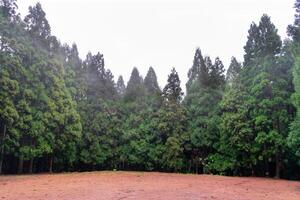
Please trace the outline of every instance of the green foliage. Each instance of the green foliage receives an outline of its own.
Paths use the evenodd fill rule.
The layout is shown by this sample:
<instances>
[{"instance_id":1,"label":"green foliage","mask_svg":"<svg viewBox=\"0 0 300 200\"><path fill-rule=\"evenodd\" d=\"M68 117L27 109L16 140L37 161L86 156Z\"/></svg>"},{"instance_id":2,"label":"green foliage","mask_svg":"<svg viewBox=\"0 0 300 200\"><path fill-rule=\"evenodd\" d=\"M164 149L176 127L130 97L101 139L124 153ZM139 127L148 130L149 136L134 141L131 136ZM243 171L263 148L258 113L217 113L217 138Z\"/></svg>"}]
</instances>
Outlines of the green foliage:
<instances>
[{"instance_id":1,"label":"green foliage","mask_svg":"<svg viewBox=\"0 0 300 200\"><path fill-rule=\"evenodd\" d=\"M299 114L300 106L299 101L300 103L300 58L298 53L295 58L294 66L293 70L293 74L294 80L293 78L294 87L295 91L292 96L292 101L294 105L297 109L297 111L295 119L291 125L290 130L291 128L288 139L288 144L289 146L298 158L298 163L300 166L300 136L299 132L300 128L300 118L299 120L300 115Z\"/></svg>"},{"instance_id":2,"label":"green foliage","mask_svg":"<svg viewBox=\"0 0 300 200\"><path fill-rule=\"evenodd\" d=\"M172 68L171 73L168 77L168 82L166 86L164 87L162 95L163 96L166 103L171 103L179 104L182 99L183 92L180 86L180 82L178 74L175 69L176 68Z\"/></svg>"},{"instance_id":3,"label":"green foliage","mask_svg":"<svg viewBox=\"0 0 300 200\"><path fill-rule=\"evenodd\" d=\"M274 176L295 179L299 178L300 150L300 102L299 9L299 0L295 4L296 12L294 24L288 27L288 32L292 39L282 43L275 26L267 15L262 16L259 24L252 23L249 30L248 39L244 48L245 52L243 66L233 56L225 77L224 65L218 57L213 60L208 56L203 57L200 48L196 49L192 65L188 73L188 79L184 100L178 72L173 68L162 92L159 86L154 68L150 67L144 80L136 67L133 69L126 88L121 75L115 85L113 73L105 67L103 54L88 53L85 60L81 60L76 44L61 44L57 38L51 34L51 28L40 3L29 8L29 13L22 22L17 11L16 0L0 0L0 173L59 171L110 170L135 170L208 173L227 175L241 175Z\"/></svg>"}]
</instances>

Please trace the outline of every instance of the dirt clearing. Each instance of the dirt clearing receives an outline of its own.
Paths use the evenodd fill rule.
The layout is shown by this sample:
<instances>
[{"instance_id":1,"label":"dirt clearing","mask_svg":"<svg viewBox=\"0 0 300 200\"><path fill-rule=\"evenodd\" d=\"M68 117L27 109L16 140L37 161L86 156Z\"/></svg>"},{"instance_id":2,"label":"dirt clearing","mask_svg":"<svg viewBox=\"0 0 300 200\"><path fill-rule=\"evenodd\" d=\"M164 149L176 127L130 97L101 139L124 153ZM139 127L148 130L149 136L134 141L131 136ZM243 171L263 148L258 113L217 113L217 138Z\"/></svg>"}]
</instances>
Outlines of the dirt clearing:
<instances>
[{"instance_id":1,"label":"dirt clearing","mask_svg":"<svg viewBox=\"0 0 300 200\"><path fill-rule=\"evenodd\" d=\"M44 175L12 176L0 176L0 199L15 200L110 200L108 199L117 200L133 199L144 200L174 200L178 199L199 200L300 200L300 182L259 178L246 178L200 175L185 175L181 174L129 172L91 172L89 173L75 173Z\"/></svg>"}]
</instances>

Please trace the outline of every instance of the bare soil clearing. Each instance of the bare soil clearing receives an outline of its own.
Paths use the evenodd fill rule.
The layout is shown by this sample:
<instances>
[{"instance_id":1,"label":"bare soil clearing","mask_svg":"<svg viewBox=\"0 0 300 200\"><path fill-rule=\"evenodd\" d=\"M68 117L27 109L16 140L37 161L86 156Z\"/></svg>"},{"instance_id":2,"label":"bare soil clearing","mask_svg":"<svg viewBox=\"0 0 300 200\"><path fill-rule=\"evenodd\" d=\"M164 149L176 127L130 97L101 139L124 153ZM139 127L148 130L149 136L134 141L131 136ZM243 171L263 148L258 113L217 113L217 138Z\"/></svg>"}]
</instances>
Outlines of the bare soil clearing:
<instances>
[{"instance_id":1,"label":"bare soil clearing","mask_svg":"<svg viewBox=\"0 0 300 200\"><path fill-rule=\"evenodd\" d=\"M73 173L46 175L6 176L0 176L0 200L97 200L123 200L127 199L150 200L174 200L178 199L199 200L300 200L300 182L292 181L268 179L264 178L248 178L228 177L204 175L188 175L178 174L138 172L92 172L88 173Z\"/></svg>"}]
</instances>

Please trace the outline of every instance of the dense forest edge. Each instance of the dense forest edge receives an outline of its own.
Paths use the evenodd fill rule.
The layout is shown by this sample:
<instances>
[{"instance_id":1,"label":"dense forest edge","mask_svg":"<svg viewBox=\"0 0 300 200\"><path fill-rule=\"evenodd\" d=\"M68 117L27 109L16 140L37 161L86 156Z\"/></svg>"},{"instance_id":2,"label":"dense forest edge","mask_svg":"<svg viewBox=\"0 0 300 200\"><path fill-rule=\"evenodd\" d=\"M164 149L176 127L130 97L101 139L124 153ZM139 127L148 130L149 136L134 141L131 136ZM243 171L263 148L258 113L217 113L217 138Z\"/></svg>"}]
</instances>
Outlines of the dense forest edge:
<instances>
[{"instance_id":1,"label":"dense forest edge","mask_svg":"<svg viewBox=\"0 0 300 200\"><path fill-rule=\"evenodd\" d=\"M62 44L57 37L52 35L50 26L40 3L29 7L29 14L21 20L16 0L0 0L0 174L104 170L130 170L217 174L235 176L257 176L293 179L300 179L300 0L295 1L295 19L287 29L289 38L282 41L275 26L268 15L263 15L258 23L253 22L250 26L247 41L244 47L244 59L241 63L233 56L226 73L223 63L218 57L214 59L203 55L200 48L196 49L192 65L189 70L185 96L178 75L174 67L170 72L167 83L161 90L154 69L150 67L146 76L142 77L137 68L133 68L130 78L126 86L121 75L115 83L113 73L105 67L102 53L88 53L85 59L80 58L76 44Z\"/></svg>"}]
</instances>

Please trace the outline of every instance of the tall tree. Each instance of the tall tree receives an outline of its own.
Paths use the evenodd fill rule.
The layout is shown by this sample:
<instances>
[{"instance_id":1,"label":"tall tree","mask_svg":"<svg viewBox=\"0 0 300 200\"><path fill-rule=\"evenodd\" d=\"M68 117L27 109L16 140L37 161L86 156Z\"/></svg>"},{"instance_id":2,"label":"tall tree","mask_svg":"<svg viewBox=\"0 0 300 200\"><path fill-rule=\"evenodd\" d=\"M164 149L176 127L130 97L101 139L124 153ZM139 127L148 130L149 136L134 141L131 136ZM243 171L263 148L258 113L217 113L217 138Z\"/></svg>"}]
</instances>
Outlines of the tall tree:
<instances>
[{"instance_id":1,"label":"tall tree","mask_svg":"<svg viewBox=\"0 0 300 200\"><path fill-rule=\"evenodd\" d=\"M124 94L126 90L126 89L123 78L122 76L119 76L118 80L116 85L118 94L119 94L122 98Z\"/></svg>"},{"instance_id":2,"label":"tall tree","mask_svg":"<svg viewBox=\"0 0 300 200\"><path fill-rule=\"evenodd\" d=\"M29 14L25 17L24 22L26 23L26 27L29 32L35 37L45 40L49 38L51 34L51 31L50 26L47 19L46 20L46 15L42 8L41 4L39 2L34 6L32 7L31 5L29 8Z\"/></svg>"},{"instance_id":3,"label":"tall tree","mask_svg":"<svg viewBox=\"0 0 300 200\"><path fill-rule=\"evenodd\" d=\"M192 82L190 89L189 89L184 101L185 106L188 112L188 126L189 142L187 152L190 165L189 169L193 168L197 174L199 171L203 172L205 165L205 160L212 151L213 149L213 145L218 137L218 132L216 124L219 120L218 115L218 102L221 100L225 82L224 71L224 67L219 58L215 58L215 63L212 63L211 59L207 56L203 59L200 53L200 50L196 50L194 58L194 64L190 70L191 71L197 65L199 70L193 70L199 73L189 77L189 82ZM193 77L198 77L193 79Z\"/></svg>"},{"instance_id":4,"label":"tall tree","mask_svg":"<svg viewBox=\"0 0 300 200\"><path fill-rule=\"evenodd\" d=\"M182 90L180 86L180 80L176 71L175 68L172 68L171 73L168 77L168 81L166 85L163 90L163 98L165 103L159 113L159 120L158 129L160 141L162 145L162 162L161 164L165 169L175 171L181 170L184 166L184 161L183 157L184 153L184 144L187 139L186 130L186 112L183 106L180 104L183 94Z\"/></svg>"},{"instance_id":5,"label":"tall tree","mask_svg":"<svg viewBox=\"0 0 300 200\"><path fill-rule=\"evenodd\" d=\"M263 58L268 55L275 55L279 53L281 48L282 43L278 34L278 31L273 23L271 22L270 17L264 14L261 18L258 26L253 22L250 27L249 31L248 32L248 39L246 44L244 47L245 52L244 59L244 66L248 66L254 64L253 62L259 63L261 61L257 58Z\"/></svg>"},{"instance_id":6,"label":"tall tree","mask_svg":"<svg viewBox=\"0 0 300 200\"><path fill-rule=\"evenodd\" d=\"M175 69L176 68L172 68L171 73L168 77L168 82L166 86L164 87L163 92L162 94L165 100L165 102L175 103L179 103L181 102L183 93L181 88L180 85L180 80L178 74Z\"/></svg>"},{"instance_id":7,"label":"tall tree","mask_svg":"<svg viewBox=\"0 0 300 200\"><path fill-rule=\"evenodd\" d=\"M187 90L187 94L195 92L192 90L198 90L198 88L200 85L201 84L205 85L207 83L209 75L209 71L206 65L205 66L205 61L202 55L200 48L197 48L194 57L193 64L191 68L188 73L188 81L186 85Z\"/></svg>"},{"instance_id":8,"label":"tall tree","mask_svg":"<svg viewBox=\"0 0 300 200\"><path fill-rule=\"evenodd\" d=\"M161 92L161 91L158 84L156 74L153 68L151 67L150 67L144 80L144 84L147 91L150 95L156 94Z\"/></svg>"},{"instance_id":9,"label":"tall tree","mask_svg":"<svg viewBox=\"0 0 300 200\"><path fill-rule=\"evenodd\" d=\"M241 63L238 62L235 57L232 57L231 60L231 62L226 73L226 80L227 84L232 84L237 78L239 74L242 69L242 67Z\"/></svg>"},{"instance_id":10,"label":"tall tree","mask_svg":"<svg viewBox=\"0 0 300 200\"><path fill-rule=\"evenodd\" d=\"M1 65L0 70L0 129L1 138L0 149L0 174L2 173L2 169L5 153L6 155L8 149L12 149L16 150L13 146L9 145L11 139L12 143L17 143L17 141L12 139L17 139L10 134L14 134L15 130L14 126L19 116L17 109L15 105L15 99L19 92L19 84L16 78L22 74L17 74L13 72L20 72L21 67L19 62L16 58L12 58L4 53L0 51L0 61Z\"/></svg>"},{"instance_id":11,"label":"tall tree","mask_svg":"<svg viewBox=\"0 0 300 200\"><path fill-rule=\"evenodd\" d=\"M134 67L131 74L130 78L127 84L125 95L124 97L126 101L132 101L141 100L145 95L145 88L143 84L143 79L140 75L138 69L135 67Z\"/></svg>"},{"instance_id":12,"label":"tall tree","mask_svg":"<svg viewBox=\"0 0 300 200\"><path fill-rule=\"evenodd\" d=\"M296 0L294 5L295 11L296 9L295 19L293 25L289 25L287 30L288 34L288 35L292 37L294 41L299 41L300 39L300 1L298 0Z\"/></svg>"}]
</instances>

